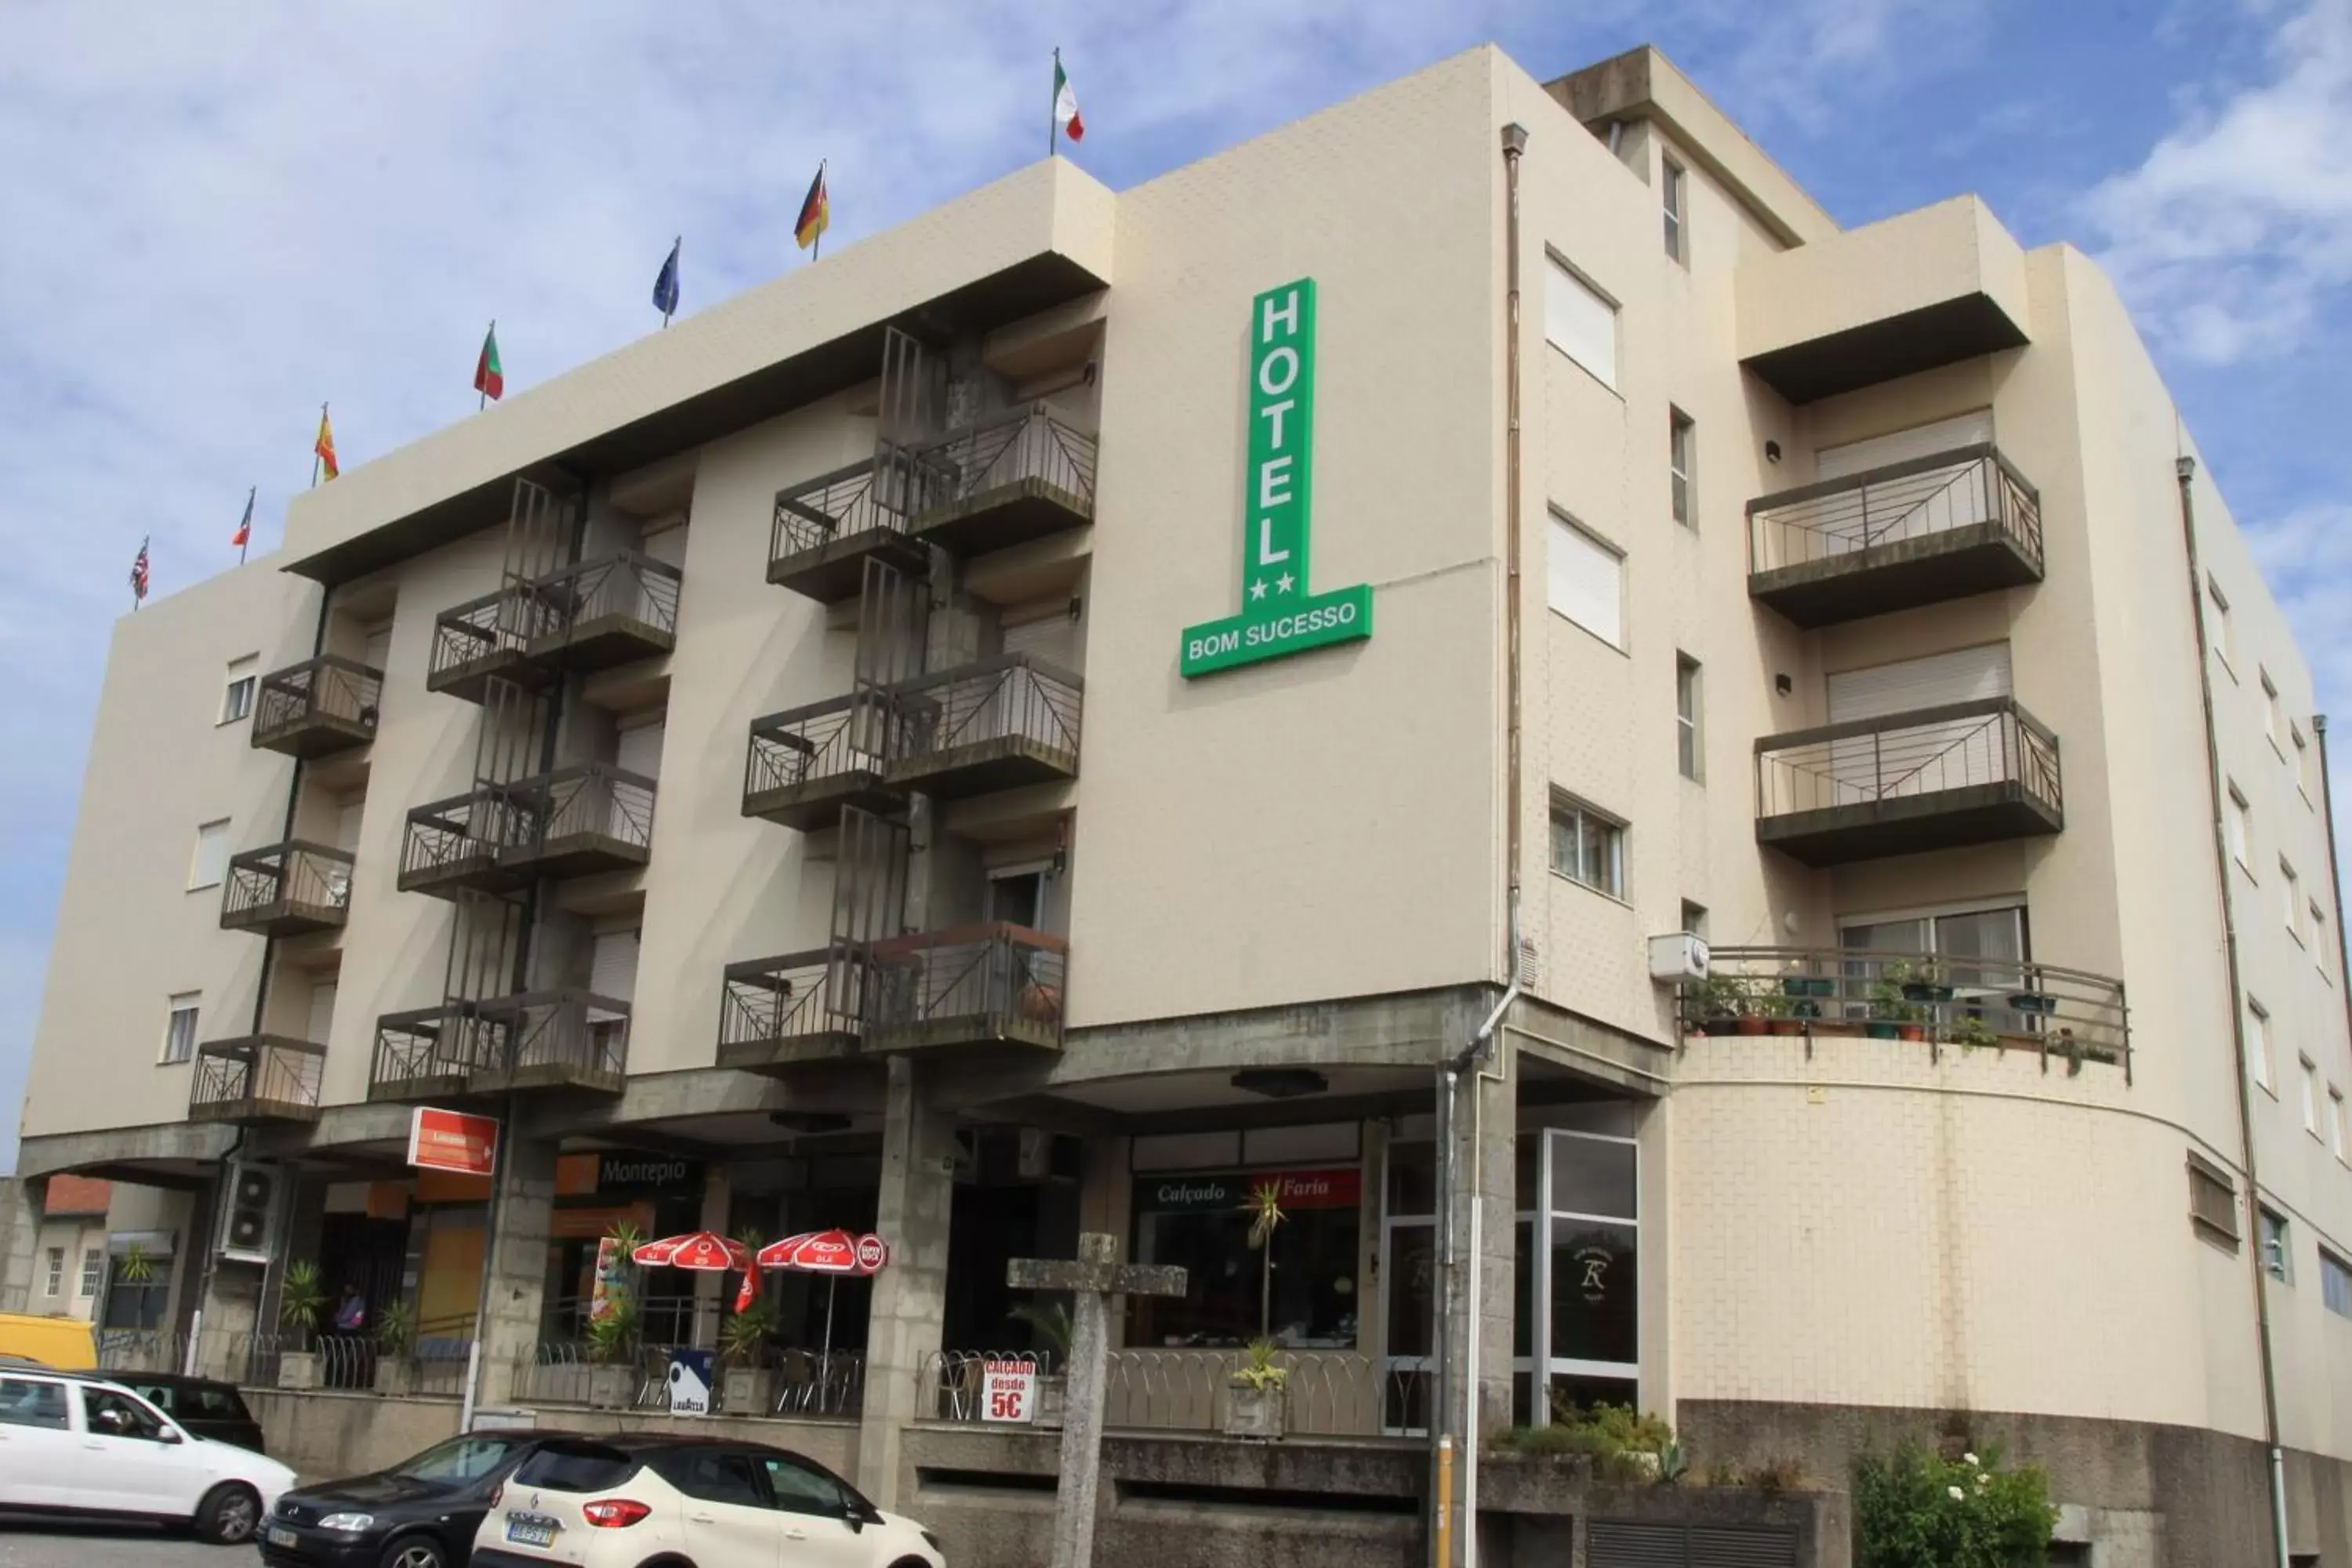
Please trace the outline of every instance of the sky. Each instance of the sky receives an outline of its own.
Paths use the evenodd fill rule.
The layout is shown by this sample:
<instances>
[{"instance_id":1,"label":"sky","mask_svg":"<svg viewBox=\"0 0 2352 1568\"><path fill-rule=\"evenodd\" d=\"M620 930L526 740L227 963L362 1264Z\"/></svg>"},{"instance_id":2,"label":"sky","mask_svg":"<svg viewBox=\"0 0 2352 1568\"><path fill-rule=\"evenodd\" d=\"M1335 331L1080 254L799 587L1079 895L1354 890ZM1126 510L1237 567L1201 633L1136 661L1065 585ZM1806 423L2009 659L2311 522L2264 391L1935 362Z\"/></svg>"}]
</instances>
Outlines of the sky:
<instances>
[{"instance_id":1,"label":"sky","mask_svg":"<svg viewBox=\"0 0 2352 1568\"><path fill-rule=\"evenodd\" d=\"M811 172L828 159L835 246L892 225L1044 154L1053 47L1061 47L1088 128L1076 162L1121 189L1487 40L1545 79L1646 41L1660 46L1848 226L1972 190L2029 246L2069 239L2111 268L2318 672L2322 706L2352 712L2352 448L2343 430L2352 310L2352 0L1023 0L649 5L629 0L507 0L499 5L10 0L0 26L0 537L16 542L0 598L0 1171L13 1166L16 1117L111 624L130 608L129 564L149 534L159 595L235 564L231 536L249 486L258 485L256 552L274 548L325 399L348 467L467 415L480 334L495 316L509 389L542 382L657 326L647 293L672 236L684 235L684 310L696 311L802 262L789 231Z\"/></svg>"}]
</instances>

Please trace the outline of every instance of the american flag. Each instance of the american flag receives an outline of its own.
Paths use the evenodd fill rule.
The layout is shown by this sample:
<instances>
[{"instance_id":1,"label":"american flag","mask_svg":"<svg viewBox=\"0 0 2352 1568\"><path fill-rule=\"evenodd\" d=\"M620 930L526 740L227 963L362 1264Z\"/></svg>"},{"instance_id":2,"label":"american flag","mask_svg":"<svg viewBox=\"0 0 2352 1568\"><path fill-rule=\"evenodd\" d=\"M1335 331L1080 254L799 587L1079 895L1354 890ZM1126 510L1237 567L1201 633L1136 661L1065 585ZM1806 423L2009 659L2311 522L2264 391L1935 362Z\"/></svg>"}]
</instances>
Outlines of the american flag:
<instances>
[{"instance_id":1,"label":"american flag","mask_svg":"<svg viewBox=\"0 0 2352 1568\"><path fill-rule=\"evenodd\" d=\"M150 560L149 550L150 538L142 538L142 542L130 573L130 582L134 593L134 609L148 595L150 583Z\"/></svg>"}]
</instances>

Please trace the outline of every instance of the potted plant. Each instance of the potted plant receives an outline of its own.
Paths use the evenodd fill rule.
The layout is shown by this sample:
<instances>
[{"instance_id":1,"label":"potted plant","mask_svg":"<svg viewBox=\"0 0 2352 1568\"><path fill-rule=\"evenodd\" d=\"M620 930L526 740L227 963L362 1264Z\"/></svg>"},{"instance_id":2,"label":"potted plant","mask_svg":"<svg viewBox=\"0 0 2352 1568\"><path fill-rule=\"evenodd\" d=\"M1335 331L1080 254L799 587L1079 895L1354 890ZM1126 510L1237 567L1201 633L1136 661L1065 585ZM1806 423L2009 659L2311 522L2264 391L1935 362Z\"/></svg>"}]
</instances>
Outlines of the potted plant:
<instances>
[{"instance_id":1,"label":"potted plant","mask_svg":"<svg viewBox=\"0 0 2352 1568\"><path fill-rule=\"evenodd\" d=\"M1899 1038L1903 1021L1910 1010L1905 1004L1899 985L1889 979L1882 978L1871 984L1868 993L1868 1016L1864 1032L1870 1038L1890 1040Z\"/></svg>"},{"instance_id":2,"label":"potted plant","mask_svg":"<svg viewBox=\"0 0 2352 1568\"><path fill-rule=\"evenodd\" d=\"M639 1314L635 1301L625 1294L607 1301L604 1311L590 1320L586 1331L590 1367L588 1381L588 1405L596 1409L627 1409L635 1404L639 1371L637 1364Z\"/></svg>"},{"instance_id":3,"label":"potted plant","mask_svg":"<svg viewBox=\"0 0 2352 1568\"><path fill-rule=\"evenodd\" d=\"M1283 1437L1285 1426L1285 1390L1289 1371L1276 1361L1276 1347L1270 1339L1260 1337L1248 1345L1248 1361L1232 1373L1224 1426L1225 1436L1272 1441Z\"/></svg>"},{"instance_id":4,"label":"potted plant","mask_svg":"<svg viewBox=\"0 0 2352 1568\"><path fill-rule=\"evenodd\" d=\"M278 1312L281 1327L290 1333L298 1349L284 1351L279 1361L278 1386L292 1389L315 1389L320 1385L319 1356L312 1344L327 1302L316 1264L306 1260L288 1263L280 1282Z\"/></svg>"},{"instance_id":5,"label":"potted plant","mask_svg":"<svg viewBox=\"0 0 2352 1568\"><path fill-rule=\"evenodd\" d=\"M1012 1319L1030 1325L1050 1353L1050 1361L1040 1366L1037 1381L1037 1409L1034 1426L1057 1428L1062 1425L1066 1395L1066 1373L1073 1340L1073 1326L1068 1307L1058 1301L1045 1306L1026 1302L1012 1310Z\"/></svg>"},{"instance_id":6,"label":"potted plant","mask_svg":"<svg viewBox=\"0 0 2352 1568\"><path fill-rule=\"evenodd\" d=\"M1835 980L1830 977L1792 974L1782 977L1781 985L1783 994L1790 997L1828 997L1835 994Z\"/></svg>"},{"instance_id":7,"label":"potted plant","mask_svg":"<svg viewBox=\"0 0 2352 1568\"><path fill-rule=\"evenodd\" d=\"M1745 983L1731 975L1712 974L1689 989L1689 1001L1697 1033L1711 1036L1732 1035L1747 997Z\"/></svg>"},{"instance_id":8,"label":"potted plant","mask_svg":"<svg viewBox=\"0 0 2352 1568\"><path fill-rule=\"evenodd\" d=\"M414 1309L404 1300L394 1300L383 1308L378 1315L374 1333L379 1354L375 1369L374 1388L379 1394L395 1396L414 1395L417 1391L421 1378L415 1356L417 1324Z\"/></svg>"},{"instance_id":9,"label":"potted plant","mask_svg":"<svg viewBox=\"0 0 2352 1568\"><path fill-rule=\"evenodd\" d=\"M763 1363L770 1339L779 1321L773 1304L764 1297L755 1299L726 1320L719 1332L719 1359L722 1371L721 1408L730 1415L767 1415L774 1408L777 1394L777 1372Z\"/></svg>"},{"instance_id":10,"label":"potted plant","mask_svg":"<svg viewBox=\"0 0 2352 1568\"><path fill-rule=\"evenodd\" d=\"M1940 964L1931 958L1915 963L1899 959L1885 965L1885 979L1899 986L1905 999L1915 1004L1949 1002L1954 996L1953 987L1947 984Z\"/></svg>"},{"instance_id":11,"label":"potted plant","mask_svg":"<svg viewBox=\"0 0 2352 1568\"><path fill-rule=\"evenodd\" d=\"M1948 1038L1967 1052L2000 1044L2000 1037L1978 1011L1968 1011L1960 1014L1948 1027Z\"/></svg>"},{"instance_id":12,"label":"potted plant","mask_svg":"<svg viewBox=\"0 0 2352 1568\"><path fill-rule=\"evenodd\" d=\"M1249 1247L1262 1256L1260 1339L1271 1340L1271 1290L1274 1262L1270 1247L1276 1229L1288 1217L1279 1205L1280 1187L1277 1182L1269 1181L1253 1187L1244 1208L1253 1218L1247 1238Z\"/></svg>"},{"instance_id":13,"label":"potted plant","mask_svg":"<svg viewBox=\"0 0 2352 1568\"><path fill-rule=\"evenodd\" d=\"M1790 1037L1802 1035L1804 1027L1803 1021L1796 1010L1798 1005L1787 994L1767 993L1758 998L1758 1011L1765 1021L1767 1033L1773 1036Z\"/></svg>"}]
</instances>

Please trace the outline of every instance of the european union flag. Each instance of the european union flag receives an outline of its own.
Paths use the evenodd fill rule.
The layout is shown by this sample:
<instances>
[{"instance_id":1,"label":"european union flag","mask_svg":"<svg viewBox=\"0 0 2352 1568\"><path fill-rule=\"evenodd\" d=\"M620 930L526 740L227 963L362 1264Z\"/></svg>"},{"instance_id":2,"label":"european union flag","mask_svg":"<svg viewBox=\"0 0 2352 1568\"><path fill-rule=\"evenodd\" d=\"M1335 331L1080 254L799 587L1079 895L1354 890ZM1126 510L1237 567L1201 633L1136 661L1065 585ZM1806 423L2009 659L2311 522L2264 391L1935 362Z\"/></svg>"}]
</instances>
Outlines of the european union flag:
<instances>
[{"instance_id":1,"label":"european union flag","mask_svg":"<svg viewBox=\"0 0 2352 1568\"><path fill-rule=\"evenodd\" d=\"M677 310L679 300L679 265L682 236L675 241L658 274L653 289L652 301L663 313L665 323Z\"/></svg>"}]
</instances>

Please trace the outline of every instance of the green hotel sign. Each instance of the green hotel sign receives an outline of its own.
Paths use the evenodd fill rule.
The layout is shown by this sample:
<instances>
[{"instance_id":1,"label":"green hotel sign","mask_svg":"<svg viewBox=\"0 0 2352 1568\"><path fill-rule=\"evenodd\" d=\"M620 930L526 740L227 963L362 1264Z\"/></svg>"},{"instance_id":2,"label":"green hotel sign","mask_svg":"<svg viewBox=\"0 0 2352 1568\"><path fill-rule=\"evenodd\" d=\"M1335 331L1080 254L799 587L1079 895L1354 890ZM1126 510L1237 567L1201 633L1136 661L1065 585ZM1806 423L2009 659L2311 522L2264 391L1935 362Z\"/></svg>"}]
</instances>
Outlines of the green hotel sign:
<instances>
[{"instance_id":1,"label":"green hotel sign","mask_svg":"<svg viewBox=\"0 0 2352 1568\"><path fill-rule=\"evenodd\" d=\"M1252 308L1248 437L1241 611L1236 616L1188 627L1182 634L1181 673L1192 678L1370 636L1373 597L1369 584L1314 595L1309 587L1317 286L1312 279L1302 279L1258 295Z\"/></svg>"}]
</instances>

